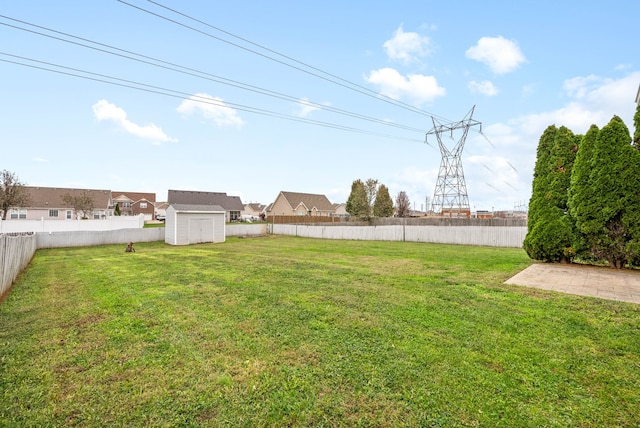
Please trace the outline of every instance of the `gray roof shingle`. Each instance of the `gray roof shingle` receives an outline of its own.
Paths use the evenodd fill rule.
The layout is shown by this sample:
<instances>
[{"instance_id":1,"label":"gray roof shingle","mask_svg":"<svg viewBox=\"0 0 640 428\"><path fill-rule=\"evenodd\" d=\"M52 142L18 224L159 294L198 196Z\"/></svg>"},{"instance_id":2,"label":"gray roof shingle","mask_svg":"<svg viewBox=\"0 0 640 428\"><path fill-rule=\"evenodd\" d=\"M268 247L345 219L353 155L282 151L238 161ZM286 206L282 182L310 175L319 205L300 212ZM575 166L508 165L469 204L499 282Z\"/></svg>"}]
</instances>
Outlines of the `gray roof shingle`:
<instances>
[{"instance_id":1,"label":"gray roof shingle","mask_svg":"<svg viewBox=\"0 0 640 428\"><path fill-rule=\"evenodd\" d=\"M245 208L239 196L229 196L225 193L219 192L213 192L191 191L174 190L168 189L168 204L171 205L177 204L200 205L218 205L227 211L241 211Z\"/></svg>"},{"instance_id":2,"label":"gray roof shingle","mask_svg":"<svg viewBox=\"0 0 640 428\"><path fill-rule=\"evenodd\" d=\"M294 209L302 203L309 209L315 208L320 211L332 211L333 209L332 204L325 195L317 194L299 193L295 192L281 191L282 194L291 206Z\"/></svg>"},{"instance_id":3,"label":"gray roof shingle","mask_svg":"<svg viewBox=\"0 0 640 428\"><path fill-rule=\"evenodd\" d=\"M48 208L52 209L61 208L73 208L63 202L63 196L67 194L74 196L79 196L86 195L92 198L96 209L104 209L108 208L111 202L111 190L87 189L59 188L45 187L38 187L24 186L28 189L30 197L30 207L35 208Z\"/></svg>"},{"instance_id":4,"label":"gray roof shingle","mask_svg":"<svg viewBox=\"0 0 640 428\"><path fill-rule=\"evenodd\" d=\"M170 206L176 211L185 211L208 212L225 212L224 208L218 205L208 205L186 204L171 204Z\"/></svg>"}]
</instances>

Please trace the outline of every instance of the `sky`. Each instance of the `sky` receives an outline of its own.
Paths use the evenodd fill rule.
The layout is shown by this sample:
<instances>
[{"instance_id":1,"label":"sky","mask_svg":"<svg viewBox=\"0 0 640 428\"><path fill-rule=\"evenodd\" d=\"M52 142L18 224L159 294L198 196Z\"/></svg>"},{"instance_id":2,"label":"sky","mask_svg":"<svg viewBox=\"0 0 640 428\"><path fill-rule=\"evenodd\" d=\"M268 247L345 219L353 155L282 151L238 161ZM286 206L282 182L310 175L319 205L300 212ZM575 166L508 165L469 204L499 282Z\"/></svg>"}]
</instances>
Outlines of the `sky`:
<instances>
[{"instance_id":1,"label":"sky","mask_svg":"<svg viewBox=\"0 0 640 428\"><path fill-rule=\"evenodd\" d=\"M240 197L244 203L271 204L281 191L323 194L333 203L346 202L354 180L374 179L387 187L393 200L403 190L416 211L432 203L442 158L435 129L447 129L466 118L470 127L440 134L442 145L451 152L458 146L471 210L513 210L528 205L538 140L548 125L564 126L581 135L593 124L603 127L617 114L633 134L635 99L640 83L640 59L636 34L640 2L517 1L454 2L406 1L384 2L326 0L321 2L279 1L77 0L0 2L0 168L15 173L25 185L155 193L157 201L166 201L168 189L221 192Z\"/></svg>"}]
</instances>

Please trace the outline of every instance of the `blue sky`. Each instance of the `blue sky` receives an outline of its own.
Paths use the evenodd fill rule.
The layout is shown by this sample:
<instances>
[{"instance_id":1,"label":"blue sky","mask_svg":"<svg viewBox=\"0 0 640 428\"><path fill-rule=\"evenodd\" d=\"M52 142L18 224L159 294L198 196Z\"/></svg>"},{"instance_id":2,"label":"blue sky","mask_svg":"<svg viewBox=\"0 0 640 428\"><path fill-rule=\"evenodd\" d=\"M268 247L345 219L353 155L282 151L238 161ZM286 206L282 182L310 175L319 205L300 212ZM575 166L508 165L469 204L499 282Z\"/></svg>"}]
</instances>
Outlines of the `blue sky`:
<instances>
[{"instance_id":1,"label":"blue sky","mask_svg":"<svg viewBox=\"0 0 640 428\"><path fill-rule=\"evenodd\" d=\"M436 139L430 136L425 145L425 133L433 127L433 116L442 123L462 120L475 105L474 119L482 122L468 133L462 159L471 209L511 209L529 201L537 142L548 125L565 126L582 135L592 123L602 127L616 114L622 118L633 133L634 102L640 81L638 42L634 34L640 14L640 2L506 1L470 2L260 1L226 2L213 1L67 0L56 2L27 0L0 4L0 109L3 154L0 168L15 172L27 185L155 192L158 201L166 199L168 189L225 192L247 202L273 203L280 190L324 194L333 202L346 202L353 180L373 178L387 186L393 199L404 190L417 210L432 199L441 159ZM460 137L457 133L442 139L451 149Z\"/></svg>"}]
</instances>

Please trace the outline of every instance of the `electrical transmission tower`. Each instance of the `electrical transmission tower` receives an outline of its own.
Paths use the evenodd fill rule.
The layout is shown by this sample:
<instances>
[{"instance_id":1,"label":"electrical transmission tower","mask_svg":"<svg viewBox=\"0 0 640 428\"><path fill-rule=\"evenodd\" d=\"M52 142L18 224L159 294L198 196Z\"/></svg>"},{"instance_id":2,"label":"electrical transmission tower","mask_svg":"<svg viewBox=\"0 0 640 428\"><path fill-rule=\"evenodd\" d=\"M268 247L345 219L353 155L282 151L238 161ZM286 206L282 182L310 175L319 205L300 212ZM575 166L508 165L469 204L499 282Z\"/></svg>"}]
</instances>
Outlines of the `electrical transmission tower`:
<instances>
[{"instance_id":1,"label":"electrical transmission tower","mask_svg":"<svg viewBox=\"0 0 640 428\"><path fill-rule=\"evenodd\" d=\"M472 119L475 105L462 121L443 124L432 116L433 128L426 133L426 143L429 135L436 135L442 158L432 202L432 213L448 217L470 217L470 209L466 186L461 158L466 138L470 128L479 124L481 133L481 122ZM463 130L459 140L451 150L446 147L442 140L442 134L449 134L452 140L454 136L454 131Z\"/></svg>"}]
</instances>

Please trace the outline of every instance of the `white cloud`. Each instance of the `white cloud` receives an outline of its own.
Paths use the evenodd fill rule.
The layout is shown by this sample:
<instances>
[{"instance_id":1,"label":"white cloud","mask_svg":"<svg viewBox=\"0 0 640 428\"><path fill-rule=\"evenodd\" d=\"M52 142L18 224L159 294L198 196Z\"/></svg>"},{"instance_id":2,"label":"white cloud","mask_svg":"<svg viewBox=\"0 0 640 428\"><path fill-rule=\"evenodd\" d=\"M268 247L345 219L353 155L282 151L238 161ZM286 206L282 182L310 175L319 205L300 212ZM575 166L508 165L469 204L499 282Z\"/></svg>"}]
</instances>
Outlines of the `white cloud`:
<instances>
[{"instance_id":1,"label":"white cloud","mask_svg":"<svg viewBox=\"0 0 640 428\"><path fill-rule=\"evenodd\" d=\"M418 60L418 58L428 55L431 51L430 43L430 39L415 32L404 32L403 28L401 25L396 31L391 39L386 41L383 46L389 58L393 60L398 60L405 64L409 64Z\"/></svg>"},{"instance_id":2,"label":"white cloud","mask_svg":"<svg viewBox=\"0 0 640 428\"><path fill-rule=\"evenodd\" d=\"M435 77L418 74L410 74L406 76L401 75L397 70L390 68L384 68L371 71L370 75L366 77L367 82L380 86L380 93L389 97L396 99L410 99L419 105L425 102L431 101L438 97L444 96L446 92L445 88L439 86Z\"/></svg>"},{"instance_id":3,"label":"white cloud","mask_svg":"<svg viewBox=\"0 0 640 428\"><path fill-rule=\"evenodd\" d=\"M479 82L474 80L469 82L468 86L472 93L479 93L488 96L494 96L498 94L498 90L491 81L487 81L487 80Z\"/></svg>"},{"instance_id":4,"label":"white cloud","mask_svg":"<svg viewBox=\"0 0 640 428\"><path fill-rule=\"evenodd\" d=\"M519 129L527 135L535 135L540 136L544 130L550 125L563 126L567 127L576 133L582 133L586 131L592 123L602 122L604 118L603 111L590 108L586 105L576 102L570 102L564 106L554 110L532 114L512 120L512 123L517 124Z\"/></svg>"},{"instance_id":5,"label":"white cloud","mask_svg":"<svg viewBox=\"0 0 640 428\"><path fill-rule=\"evenodd\" d=\"M531 181L539 138L549 125L566 126L576 134L584 134L593 123L601 128L609 122L614 115L620 116L632 133L635 108L634 101L640 79L640 71L619 79L605 79L594 75L574 77L565 81L563 88L568 99L566 103L554 109L517 117L505 123L490 124L484 127L484 133L494 146L478 155L474 154L464 160L465 174L469 195L473 195L474 203L478 203L478 208L491 204L505 208L518 201L528 202L531 191ZM478 144L468 144L464 151L468 153L481 150ZM489 171L484 165L488 166L493 172Z\"/></svg>"},{"instance_id":6,"label":"white cloud","mask_svg":"<svg viewBox=\"0 0 640 428\"><path fill-rule=\"evenodd\" d=\"M530 161L531 154L527 152L523 160L516 153L523 152L522 148L510 151L504 147L500 147L498 143L495 148L486 149L484 154L469 154L463 157L465 177L471 209L484 210L498 209L496 210L513 209L517 203L527 204L530 196L530 173L533 167ZM498 136L495 140L499 140Z\"/></svg>"},{"instance_id":7,"label":"white cloud","mask_svg":"<svg viewBox=\"0 0 640 428\"><path fill-rule=\"evenodd\" d=\"M200 113L205 119L212 120L218 127L229 126L234 126L239 128L245 123L238 115L236 110L226 105L222 99L217 97L213 97L205 93L197 93L185 100L178 106L177 111L182 114L189 115Z\"/></svg>"},{"instance_id":8,"label":"white cloud","mask_svg":"<svg viewBox=\"0 0 640 428\"><path fill-rule=\"evenodd\" d=\"M324 193L327 197L332 203L346 203L347 200L350 193L350 186L344 186L340 185L342 186L334 187L324 191Z\"/></svg>"},{"instance_id":9,"label":"white cloud","mask_svg":"<svg viewBox=\"0 0 640 428\"><path fill-rule=\"evenodd\" d=\"M580 76L565 80L563 84L563 88L567 94L572 97L579 98L583 98L588 92L594 88L598 87L602 83L602 79L597 76L593 75L587 76Z\"/></svg>"},{"instance_id":10,"label":"white cloud","mask_svg":"<svg viewBox=\"0 0 640 428\"><path fill-rule=\"evenodd\" d=\"M471 172L466 175L487 176L484 180L478 180L492 183L495 187L504 186L515 188L518 183L518 171L514 168L509 160L502 156L495 156L495 154L469 156L465 160L468 165L480 166L482 168L469 168Z\"/></svg>"},{"instance_id":11,"label":"white cloud","mask_svg":"<svg viewBox=\"0 0 640 428\"><path fill-rule=\"evenodd\" d=\"M515 134L514 127L510 125L501 123L497 123L484 127L483 132L485 136L490 142L493 147L502 146L510 146L521 141Z\"/></svg>"},{"instance_id":12,"label":"white cloud","mask_svg":"<svg viewBox=\"0 0 640 428\"><path fill-rule=\"evenodd\" d=\"M156 143L163 142L174 142L178 140L168 137L159 127L154 124L150 124L143 126L134 123L127 119L127 114L123 109L116 106L103 99L92 106L94 115L99 121L110 120L114 122L127 132L138 137L152 141Z\"/></svg>"},{"instance_id":13,"label":"white cloud","mask_svg":"<svg viewBox=\"0 0 640 428\"><path fill-rule=\"evenodd\" d=\"M44 163L49 162L49 160L41 157L37 157L33 159L33 161L38 162L40 162Z\"/></svg>"},{"instance_id":14,"label":"white cloud","mask_svg":"<svg viewBox=\"0 0 640 428\"><path fill-rule=\"evenodd\" d=\"M436 181L439 169L437 168L426 169L423 167L409 165L403 169L389 180L388 187L390 191L390 195L394 203L399 192L404 191L408 195L412 208L419 210L425 208L427 196L429 199L429 204L431 204ZM428 149L428 153L432 150Z\"/></svg>"},{"instance_id":15,"label":"white cloud","mask_svg":"<svg viewBox=\"0 0 640 428\"><path fill-rule=\"evenodd\" d=\"M522 96L526 98L531 96L535 94L536 90L536 85L532 84L527 84L522 87L521 92Z\"/></svg>"},{"instance_id":16,"label":"white cloud","mask_svg":"<svg viewBox=\"0 0 640 428\"><path fill-rule=\"evenodd\" d=\"M594 75L580 76L565 80L563 88L569 99L565 105L556 109L520 117L510 122L527 135L541 135L548 125L566 126L577 134L584 134L592 124L602 127L608 123L614 115L619 115L630 129L633 127L633 115L635 111L634 101L640 79L640 72L634 72L620 79L607 79Z\"/></svg>"},{"instance_id":17,"label":"white cloud","mask_svg":"<svg viewBox=\"0 0 640 428\"><path fill-rule=\"evenodd\" d=\"M618 65L614 67L614 69L619 71L624 70L629 70L632 68L632 64L624 63L626 64L618 64Z\"/></svg>"},{"instance_id":18,"label":"white cloud","mask_svg":"<svg viewBox=\"0 0 640 428\"><path fill-rule=\"evenodd\" d=\"M623 118L628 117L630 120L635 110L633 105L638 88L638 81L640 81L640 71L628 74L625 78L617 79L605 78L594 76L589 76L585 78L576 78L565 81L564 87L568 94L577 98L592 108L597 108L607 111L611 111ZM629 127L633 120L625 121ZM630 104L633 108L628 108Z\"/></svg>"},{"instance_id":19,"label":"white cloud","mask_svg":"<svg viewBox=\"0 0 640 428\"><path fill-rule=\"evenodd\" d=\"M321 108L314 104L311 104L307 98L302 98L298 100L299 108L294 114L299 117L304 118L309 116L311 112L318 110ZM321 104L325 106L330 106L330 103L326 102Z\"/></svg>"},{"instance_id":20,"label":"white cloud","mask_svg":"<svg viewBox=\"0 0 640 428\"><path fill-rule=\"evenodd\" d=\"M526 61L526 59L516 42L506 39L501 36L496 37L482 37L475 46L470 47L466 52L466 56L471 59L481 62L489 66L494 73L499 74L505 74L513 71Z\"/></svg>"}]
</instances>

